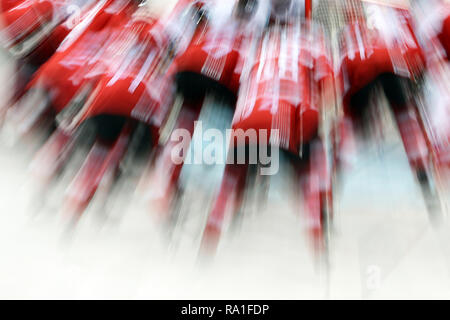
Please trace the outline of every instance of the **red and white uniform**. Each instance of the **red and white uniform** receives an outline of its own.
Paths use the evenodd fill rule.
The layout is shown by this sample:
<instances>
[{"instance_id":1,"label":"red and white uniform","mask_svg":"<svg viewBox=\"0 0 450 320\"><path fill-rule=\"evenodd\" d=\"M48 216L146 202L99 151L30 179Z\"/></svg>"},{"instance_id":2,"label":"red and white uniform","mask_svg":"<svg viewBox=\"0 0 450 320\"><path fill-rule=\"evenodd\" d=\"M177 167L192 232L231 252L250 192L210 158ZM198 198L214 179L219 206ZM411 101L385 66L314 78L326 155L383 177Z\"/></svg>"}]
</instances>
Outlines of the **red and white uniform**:
<instances>
[{"instance_id":1,"label":"red and white uniform","mask_svg":"<svg viewBox=\"0 0 450 320\"><path fill-rule=\"evenodd\" d=\"M429 139L433 150L433 154L437 164L450 167L450 125L448 121L450 114L450 66L449 62L450 54L450 3L445 1L435 0L417 2L415 9L415 27L427 60L427 71L424 84L424 92L425 113Z\"/></svg>"},{"instance_id":2,"label":"red and white uniform","mask_svg":"<svg viewBox=\"0 0 450 320\"><path fill-rule=\"evenodd\" d=\"M90 69L108 61L101 55L105 49L104 45L109 39L119 33L130 13L129 1L123 0L108 0L101 2L88 12L85 18L65 39L52 58L40 67L28 85L28 89L38 87L49 92L52 106L57 113L63 110L69 103L80 89L86 82L85 76Z\"/></svg>"},{"instance_id":3,"label":"red and white uniform","mask_svg":"<svg viewBox=\"0 0 450 320\"><path fill-rule=\"evenodd\" d=\"M299 25L291 26L282 26L276 25L271 27L261 40L254 59L250 59L249 76L240 93L236 111L233 122L233 129L264 129L268 130L268 140L272 139L270 133L272 129L279 129L279 141L270 141L287 150L297 153L300 145L309 141L316 135L319 121L320 91L326 80L333 77L332 65L327 52L323 35L315 28L308 29Z\"/></svg>"},{"instance_id":4,"label":"red and white uniform","mask_svg":"<svg viewBox=\"0 0 450 320\"><path fill-rule=\"evenodd\" d=\"M423 71L424 65L424 57L412 28L410 12L404 8L383 5L362 1L362 7L367 18L358 17L349 22L341 34L341 55L339 63L340 75L344 98L344 106L348 107L352 95L371 83L381 74L390 73L403 77L412 79Z\"/></svg>"},{"instance_id":5,"label":"red and white uniform","mask_svg":"<svg viewBox=\"0 0 450 320\"><path fill-rule=\"evenodd\" d=\"M1 12L0 19L2 23L2 37L3 45L9 49L15 56L22 57L26 57L33 63L39 64L47 60L55 51L58 46L73 28L82 20L89 10L93 8L97 2L92 0L25 0L19 1L3 0L1 4Z\"/></svg>"},{"instance_id":6,"label":"red and white uniform","mask_svg":"<svg viewBox=\"0 0 450 320\"><path fill-rule=\"evenodd\" d=\"M237 17L238 1L223 1L214 1L206 2L205 7L208 13L208 18L206 23L198 29L192 41L185 51L176 58L175 62L176 68L178 73L189 72L203 76L218 83L236 95L239 88L240 78L240 73L249 48L249 42L255 33L261 32L265 14L263 4L258 4L259 6L253 14L251 18L241 18Z\"/></svg>"}]
</instances>

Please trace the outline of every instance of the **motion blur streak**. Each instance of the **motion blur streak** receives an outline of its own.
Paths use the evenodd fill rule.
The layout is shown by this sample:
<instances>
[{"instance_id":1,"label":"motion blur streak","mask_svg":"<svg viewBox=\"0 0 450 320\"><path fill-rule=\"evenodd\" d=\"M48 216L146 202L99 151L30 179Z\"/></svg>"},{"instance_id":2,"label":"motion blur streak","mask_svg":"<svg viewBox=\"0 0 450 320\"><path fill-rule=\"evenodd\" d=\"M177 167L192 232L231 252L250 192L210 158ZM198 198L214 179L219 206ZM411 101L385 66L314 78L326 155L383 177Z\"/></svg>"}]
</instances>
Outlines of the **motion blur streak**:
<instances>
[{"instance_id":1,"label":"motion blur streak","mask_svg":"<svg viewBox=\"0 0 450 320\"><path fill-rule=\"evenodd\" d=\"M15 266L24 262L16 256L33 257L34 234L38 244L34 256L43 251L56 256L55 265L38 267L59 272L57 276L73 278L73 282L57 285L49 292L22 292L13 280L0 279L0 297L177 297L255 297L410 297L428 297L430 287L437 297L450 297L450 292L433 283L449 283L450 254L448 220L450 161L450 1L437 0L147 0L0 0L1 75L3 80L0 105L0 166L5 177L0 187L2 211L0 243L8 248L9 261L0 270L21 275ZM130 262L111 272L122 289L109 290L105 282L92 292L75 281L89 274L77 252L106 253L109 249ZM138 275L128 275L131 268L142 269L149 282L164 278L151 294L138 285ZM110 277L108 261L116 263L113 252L100 254L95 268ZM428 282L410 281L418 262L431 275ZM200 276L190 280L167 277L167 268L184 269L182 274ZM215 257L214 263L191 272L183 268ZM446 272L428 270L423 261L437 262ZM220 290L213 291L204 280L218 281ZM68 239L71 245L62 249L49 249ZM93 221L97 231L92 232L85 221ZM152 268L142 267L151 255ZM274 277L262 277L273 268ZM78 266L66 274L67 265ZM243 291L226 289L235 285Z\"/></svg>"}]
</instances>

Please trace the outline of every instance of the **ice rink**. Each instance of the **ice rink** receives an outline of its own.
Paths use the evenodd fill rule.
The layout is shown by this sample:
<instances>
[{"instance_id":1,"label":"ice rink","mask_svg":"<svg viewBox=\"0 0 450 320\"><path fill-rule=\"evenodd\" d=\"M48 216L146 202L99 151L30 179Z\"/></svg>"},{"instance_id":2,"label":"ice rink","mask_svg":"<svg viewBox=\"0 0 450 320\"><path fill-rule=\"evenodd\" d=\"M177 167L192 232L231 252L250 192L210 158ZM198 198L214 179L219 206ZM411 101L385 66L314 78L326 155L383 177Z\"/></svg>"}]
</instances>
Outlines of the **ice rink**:
<instances>
[{"instance_id":1,"label":"ice rink","mask_svg":"<svg viewBox=\"0 0 450 320\"><path fill-rule=\"evenodd\" d=\"M311 299L450 298L450 223L444 222L437 230L431 226L419 187L415 182L397 132L389 129L381 147L369 146L360 153L352 169L342 176L335 197L336 216L331 239L328 268L316 259L307 241L301 213L292 212L291 197L281 175L272 179L266 206L261 208L250 201L240 224L224 238L214 259L207 261L198 258L198 243L201 229L195 219L178 230L180 235L170 238L156 222L151 209L141 201L139 193L118 192L114 207L108 212L93 205L74 228L59 206L64 189L58 186L41 207L37 204L45 192L39 193L28 174L28 167L33 151L28 145L9 146L3 136L0 145L0 298L7 299ZM6 100L12 84L13 64L2 52L0 73L3 83L0 93ZM449 192L443 195L444 204L450 204ZM192 196L193 208L201 205Z\"/></svg>"}]
</instances>

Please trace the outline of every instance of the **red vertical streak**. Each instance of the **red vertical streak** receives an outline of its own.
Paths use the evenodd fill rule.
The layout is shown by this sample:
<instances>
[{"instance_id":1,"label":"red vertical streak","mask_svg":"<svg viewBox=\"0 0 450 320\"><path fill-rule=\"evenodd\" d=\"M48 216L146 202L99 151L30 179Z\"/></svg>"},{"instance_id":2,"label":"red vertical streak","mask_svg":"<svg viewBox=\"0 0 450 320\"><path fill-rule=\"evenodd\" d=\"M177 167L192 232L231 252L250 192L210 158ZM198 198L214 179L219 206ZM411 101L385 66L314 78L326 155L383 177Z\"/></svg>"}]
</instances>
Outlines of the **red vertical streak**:
<instances>
[{"instance_id":1,"label":"red vertical streak","mask_svg":"<svg viewBox=\"0 0 450 320\"><path fill-rule=\"evenodd\" d=\"M312 0L305 0L305 18L307 19L311 19L312 15Z\"/></svg>"}]
</instances>

